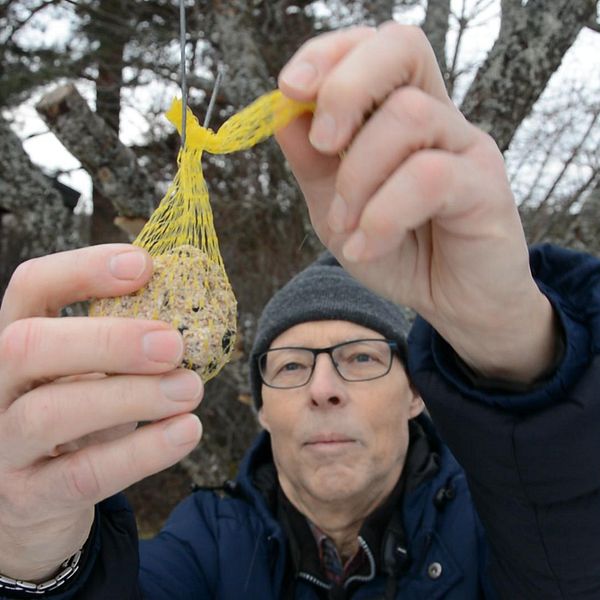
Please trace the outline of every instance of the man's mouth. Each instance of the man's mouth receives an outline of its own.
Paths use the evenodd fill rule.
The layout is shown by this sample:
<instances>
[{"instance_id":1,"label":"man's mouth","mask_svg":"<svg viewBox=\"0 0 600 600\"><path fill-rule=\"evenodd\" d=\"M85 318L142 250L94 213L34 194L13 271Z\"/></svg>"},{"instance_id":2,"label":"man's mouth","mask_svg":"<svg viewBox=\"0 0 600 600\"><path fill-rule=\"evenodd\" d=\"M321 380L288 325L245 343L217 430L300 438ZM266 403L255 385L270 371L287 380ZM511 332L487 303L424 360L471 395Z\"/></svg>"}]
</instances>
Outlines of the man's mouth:
<instances>
[{"instance_id":1,"label":"man's mouth","mask_svg":"<svg viewBox=\"0 0 600 600\"><path fill-rule=\"evenodd\" d=\"M334 433L321 433L310 437L303 445L316 447L317 446L331 446L354 443L356 442L356 440L344 434Z\"/></svg>"}]
</instances>

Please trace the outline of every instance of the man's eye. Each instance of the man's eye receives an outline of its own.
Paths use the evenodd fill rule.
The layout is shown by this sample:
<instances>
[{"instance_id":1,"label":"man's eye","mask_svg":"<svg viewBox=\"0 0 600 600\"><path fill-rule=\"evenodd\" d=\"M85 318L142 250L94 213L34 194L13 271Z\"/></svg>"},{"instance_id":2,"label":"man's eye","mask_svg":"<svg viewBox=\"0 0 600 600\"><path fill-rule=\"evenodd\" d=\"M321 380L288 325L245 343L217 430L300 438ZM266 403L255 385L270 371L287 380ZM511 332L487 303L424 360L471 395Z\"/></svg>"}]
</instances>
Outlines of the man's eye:
<instances>
[{"instance_id":1,"label":"man's eye","mask_svg":"<svg viewBox=\"0 0 600 600\"><path fill-rule=\"evenodd\" d=\"M289 362L284 365L283 370L288 371L292 371L297 370L303 367L302 365L296 362Z\"/></svg>"},{"instance_id":2,"label":"man's eye","mask_svg":"<svg viewBox=\"0 0 600 600\"><path fill-rule=\"evenodd\" d=\"M306 368L306 366L298 362L289 362L284 364L279 368L278 372L280 373L284 373L297 371Z\"/></svg>"},{"instance_id":3,"label":"man's eye","mask_svg":"<svg viewBox=\"0 0 600 600\"><path fill-rule=\"evenodd\" d=\"M365 353L358 353L350 357L351 362L365 363L368 362L374 361L375 359L372 355Z\"/></svg>"}]
</instances>

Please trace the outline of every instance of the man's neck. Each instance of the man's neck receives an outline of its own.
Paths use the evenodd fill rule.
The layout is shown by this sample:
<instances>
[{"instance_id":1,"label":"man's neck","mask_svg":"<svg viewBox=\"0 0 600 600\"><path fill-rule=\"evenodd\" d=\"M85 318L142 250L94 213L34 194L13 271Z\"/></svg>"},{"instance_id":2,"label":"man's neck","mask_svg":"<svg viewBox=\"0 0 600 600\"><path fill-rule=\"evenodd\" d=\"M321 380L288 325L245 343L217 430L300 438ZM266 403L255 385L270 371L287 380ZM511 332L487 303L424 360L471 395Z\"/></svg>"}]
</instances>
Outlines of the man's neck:
<instances>
[{"instance_id":1,"label":"man's neck","mask_svg":"<svg viewBox=\"0 0 600 600\"><path fill-rule=\"evenodd\" d=\"M329 501L321 501L307 494L296 488L283 478L279 478L281 487L286 496L296 509L333 541L340 556L344 562L355 554L358 549L358 535L365 520L374 510L384 502L394 488L401 474L401 467L398 472L384 481L378 490L376 485L370 489L368 494L362 493L356 497L352 497Z\"/></svg>"}]
</instances>

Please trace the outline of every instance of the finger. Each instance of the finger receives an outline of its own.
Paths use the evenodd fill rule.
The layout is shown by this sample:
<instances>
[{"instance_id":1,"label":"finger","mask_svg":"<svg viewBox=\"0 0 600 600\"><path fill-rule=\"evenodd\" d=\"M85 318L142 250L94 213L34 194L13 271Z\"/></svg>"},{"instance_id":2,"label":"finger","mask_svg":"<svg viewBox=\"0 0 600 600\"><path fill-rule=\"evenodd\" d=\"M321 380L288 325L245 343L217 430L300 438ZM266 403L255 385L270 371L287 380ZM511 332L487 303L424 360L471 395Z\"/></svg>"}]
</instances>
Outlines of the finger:
<instances>
[{"instance_id":1,"label":"finger","mask_svg":"<svg viewBox=\"0 0 600 600\"><path fill-rule=\"evenodd\" d=\"M137 319L94 317L72 317L56 319L41 318L23 319L12 323L0 333L0 379L3 383L0 393L0 412L20 395L42 382L65 376L95 372L115 373L148 374L170 371L182 361L184 346L182 335L162 322Z\"/></svg>"},{"instance_id":2,"label":"finger","mask_svg":"<svg viewBox=\"0 0 600 600\"><path fill-rule=\"evenodd\" d=\"M133 422L115 426L109 429L93 432L77 439L66 443L57 445L52 451L47 454L51 457L56 457L69 452L74 452L89 445L102 443L118 439L130 433L136 429L139 423L135 421Z\"/></svg>"},{"instance_id":3,"label":"finger","mask_svg":"<svg viewBox=\"0 0 600 600\"><path fill-rule=\"evenodd\" d=\"M369 262L381 257L399 247L408 233L424 225L432 218L446 216L447 209L455 198L465 197L464 175L457 175L470 167L463 157L440 150L425 150L411 156L386 182L369 201L362 212L358 226L344 244L342 250L344 258L350 262ZM464 211L468 210L469 206L465 206Z\"/></svg>"},{"instance_id":4,"label":"finger","mask_svg":"<svg viewBox=\"0 0 600 600\"><path fill-rule=\"evenodd\" d=\"M287 127L276 134L277 140L288 161L311 211L311 218L317 234L323 240L322 236L326 233L321 225L325 221L335 183L340 162L339 158L324 155L315 150L309 142L307 135L310 124L310 118L305 116L291 122ZM314 197L317 201L309 202Z\"/></svg>"},{"instance_id":5,"label":"finger","mask_svg":"<svg viewBox=\"0 0 600 600\"><path fill-rule=\"evenodd\" d=\"M375 35L368 38L348 52L323 80L318 93L317 106L310 133L311 143L322 153L337 153L346 148L353 136L373 110L383 102L394 90L403 86L415 86L444 103L451 104L432 49L421 29L392 23L381 27Z\"/></svg>"},{"instance_id":6,"label":"finger","mask_svg":"<svg viewBox=\"0 0 600 600\"><path fill-rule=\"evenodd\" d=\"M300 47L282 70L278 79L278 86L286 96L301 101L308 101L315 98L319 86L323 79L336 64L343 58L346 53L362 41L376 33L375 27L358 26L323 34L308 41Z\"/></svg>"},{"instance_id":7,"label":"finger","mask_svg":"<svg viewBox=\"0 0 600 600\"><path fill-rule=\"evenodd\" d=\"M340 167L336 185L338 194L328 215L328 225L335 233L342 233L355 227L362 211L367 202L402 163L412 154L426 148L436 148L452 152L466 152L478 138L477 131L455 108L448 106L416 88L404 87L394 92L376 112L355 137Z\"/></svg>"},{"instance_id":8,"label":"finger","mask_svg":"<svg viewBox=\"0 0 600 600\"><path fill-rule=\"evenodd\" d=\"M14 468L26 467L41 458L56 454L57 447L91 434L139 421L155 421L193 410L197 407L202 397L203 387L199 376L193 371L179 369L161 376L113 376L98 380L63 383L54 383L36 388L23 396L4 413L0 426L2 443L13 450L1 459Z\"/></svg>"},{"instance_id":9,"label":"finger","mask_svg":"<svg viewBox=\"0 0 600 600\"><path fill-rule=\"evenodd\" d=\"M18 266L8 285L0 311L0 331L10 323L19 319L38 316L56 316L63 307L73 303L96 297L118 296L128 294L138 289L149 280L152 270L152 261L146 250L125 244L109 244L63 252L30 260Z\"/></svg>"},{"instance_id":10,"label":"finger","mask_svg":"<svg viewBox=\"0 0 600 600\"><path fill-rule=\"evenodd\" d=\"M187 414L173 417L140 428L129 435L112 442L87 447L73 454L69 454L50 460L39 467L35 475L35 485L39 492L40 501L50 510L64 512L99 502L144 478L171 466L191 452L198 443L202 433L202 427L197 415Z\"/></svg>"},{"instance_id":11,"label":"finger","mask_svg":"<svg viewBox=\"0 0 600 600\"><path fill-rule=\"evenodd\" d=\"M278 131L275 135L277 141L285 155L298 181L304 186L310 187L323 185L323 182L330 183L336 175L340 161L338 157L326 156L316 150L309 142L308 135L312 117L308 115L304 115L294 120L284 128Z\"/></svg>"}]
</instances>

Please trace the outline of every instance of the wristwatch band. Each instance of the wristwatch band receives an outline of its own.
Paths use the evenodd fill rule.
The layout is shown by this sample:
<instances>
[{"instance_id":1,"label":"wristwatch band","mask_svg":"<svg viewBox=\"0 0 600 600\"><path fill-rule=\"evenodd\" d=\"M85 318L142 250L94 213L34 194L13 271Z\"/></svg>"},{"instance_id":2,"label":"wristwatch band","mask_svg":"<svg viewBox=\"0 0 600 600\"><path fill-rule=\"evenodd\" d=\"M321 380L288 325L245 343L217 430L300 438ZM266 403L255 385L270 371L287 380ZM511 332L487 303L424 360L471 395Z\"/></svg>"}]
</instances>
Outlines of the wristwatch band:
<instances>
[{"instance_id":1,"label":"wristwatch band","mask_svg":"<svg viewBox=\"0 0 600 600\"><path fill-rule=\"evenodd\" d=\"M19 580L17 580L0 574L0 590L22 592L30 593L34 596L46 593L56 589L73 577L78 570L82 552L82 548L72 556L59 565L62 569L59 573L50 579L41 583L36 583Z\"/></svg>"}]
</instances>

